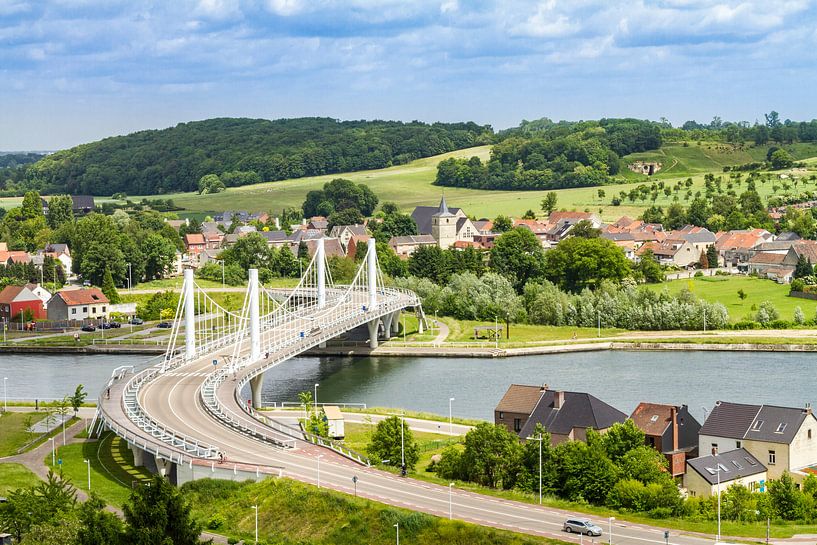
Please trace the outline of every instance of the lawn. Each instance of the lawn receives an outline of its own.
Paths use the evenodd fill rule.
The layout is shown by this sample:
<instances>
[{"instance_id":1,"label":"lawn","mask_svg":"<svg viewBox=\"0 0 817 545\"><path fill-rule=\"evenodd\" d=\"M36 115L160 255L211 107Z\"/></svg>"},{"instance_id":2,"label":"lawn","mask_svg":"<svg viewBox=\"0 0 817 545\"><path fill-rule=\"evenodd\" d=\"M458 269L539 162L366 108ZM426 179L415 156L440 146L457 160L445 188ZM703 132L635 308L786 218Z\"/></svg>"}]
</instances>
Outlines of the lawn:
<instances>
[{"instance_id":1,"label":"lawn","mask_svg":"<svg viewBox=\"0 0 817 545\"><path fill-rule=\"evenodd\" d=\"M91 489L102 497L108 503L120 508L128 500L133 481L147 480L151 478L150 473L143 468L133 467L133 456L125 441L109 432L100 439L71 444L58 448L57 457L62 460L61 469L77 489L88 491L88 469L85 460L91 460ZM50 452L43 463L51 465Z\"/></svg>"},{"instance_id":2,"label":"lawn","mask_svg":"<svg viewBox=\"0 0 817 545\"><path fill-rule=\"evenodd\" d=\"M491 544L500 545L555 544L565 543L556 540L513 533L442 518L388 506L380 503L302 484L288 479L268 479L258 483L247 482L243 483L203 480L185 484L181 491L191 500L193 516L211 530L253 543L255 521L253 505L257 505L259 538L264 543L296 543L306 545L356 545L364 543L371 545L392 545L395 541L395 523L400 527L400 543L407 545L458 543L473 545Z\"/></svg>"},{"instance_id":3,"label":"lawn","mask_svg":"<svg viewBox=\"0 0 817 545\"><path fill-rule=\"evenodd\" d=\"M35 438L35 436L26 431L28 426L35 423L44 418L46 414L42 412L5 412L0 417L0 457L10 456L16 454L19 449Z\"/></svg>"},{"instance_id":4,"label":"lawn","mask_svg":"<svg viewBox=\"0 0 817 545\"><path fill-rule=\"evenodd\" d=\"M14 463L0 463L0 496L7 496L9 492L21 488L33 486L40 482L39 478L32 472L22 465Z\"/></svg>"},{"instance_id":5,"label":"lawn","mask_svg":"<svg viewBox=\"0 0 817 545\"><path fill-rule=\"evenodd\" d=\"M651 284L646 286L650 289L660 291L665 289L674 294L685 288L690 289L696 297L712 302L721 302L727 309L732 323L740 321L755 313L762 301L771 301L779 312L781 319L792 321L794 309L799 306L807 319L813 319L817 310L817 302L812 300L790 297L788 295L790 287L768 280L745 276L715 276L671 281L660 284ZM738 292L741 288L747 296L744 300L739 299Z\"/></svg>"},{"instance_id":6,"label":"lawn","mask_svg":"<svg viewBox=\"0 0 817 545\"><path fill-rule=\"evenodd\" d=\"M364 413L382 415L390 415L402 413L405 417L431 421L449 423L448 416L425 412L408 410L399 408L381 407L370 407L364 408L345 407L341 410L345 413ZM457 417L453 417L451 421L455 424L474 426L485 421L476 419L469 419ZM438 436L441 438L450 438L447 436Z\"/></svg>"},{"instance_id":7,"label":"lawn","mask_svg":"<svg viewBox=\"0 0 817 545\"><path fill-rule=\"evenodd\" d=\"M599 337L598 328L585 328L565 326L552 326L521 324L510 324L510 339L506 338L505 324L500 320L497 325L502 328L499 347L508 347L528 343L548 341L573 340L575 335L575 340L593 340ZM447 342L479 342L490 343L487 339L474 340L474 326L484 326L495 327L495 322L486 322L450 319L452 318L440 318L449 326L450 331ZM614 337L628 332L626 330L601 327L601 337Z\"/></svg>"}]
</instances>

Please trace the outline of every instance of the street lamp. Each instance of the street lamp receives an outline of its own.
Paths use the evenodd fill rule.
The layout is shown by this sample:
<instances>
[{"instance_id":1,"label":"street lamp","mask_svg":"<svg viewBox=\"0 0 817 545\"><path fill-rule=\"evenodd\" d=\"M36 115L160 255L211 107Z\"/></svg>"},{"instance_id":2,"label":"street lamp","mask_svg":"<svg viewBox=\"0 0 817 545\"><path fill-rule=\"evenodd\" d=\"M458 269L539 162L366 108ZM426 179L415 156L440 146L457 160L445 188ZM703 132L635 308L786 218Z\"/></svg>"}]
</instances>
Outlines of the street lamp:
<instances>
[{"instance_id":1,"label":"street lamp","mask_svg":"<svg viewBox=\"0 0 817 545\"><path fill-rule=\"evenodd\" d=\"M400 541L399 540L399 523L395 523L394 526L396 529L396 545L399 545Z\"/></svg>"},{"instance_id":2,"label":"street lamp","mask_svg":"<svg viewBox=\"0 0 817 545\"><path fill-rule=\"evenodd\" d=\"M608 545L612 545L612 522L616 520L615 517L609 517L609 526Z\"/></svg>"},{"instance_id":3,"label":"street lamp","mask_svg":"<svg viewBox=\"0 0 817 545\"><path fill-rule=\"evenodd\" d=\"M258 541L258 505L252 505L254 506L250 506L254 509L255 519L255 542L257 545Z\"/></svg>"},{"instance_id":4,"label":"street lamp","mask_svg":"<svg viewBox=\"0 0 817 545\"><path fill-rule=\"evenodd\" d=\"M320 480L320 462L321 458L323 458L324 454L323 456L322 454L317 456L317 486L320 490L321 485Z\"/></svg>"},{"instance_id":5,"label":"street lamp","mask_svg":"<svg viewBox=\"0 0 817 545\"><path fill-rule=\"evenodd\" d=\"M449 433L453 433L452 430L452 402L456 400L454 399L456 398L453 397L449 398Z\"/></svg>"},{"instance_id":6,"label":"street lamp","mask_svg":"<svg viewBox=\"0 0 817 545\"><path fill-rule=\"evenodd\" d=\"M316 416L317 414L317 407L318 401L317 394L317 390L319 386L319 385L317 382L314 386L314 401L315 409L314 409Z\"/></svg>"},{"instance_id":7,"label":"street lamp","mask_svg":"<svg viewBox=\"0 0 817 545\"><path fill-rule=\"evenodd\" d=\"M455 483L450 483L449 486L449 520L453 519L452 518L452 490L454 486Z\"/></svg>"},{"instance_id":8,"label":"street lamp","mask_svg":"<svg viewBox=\"0 0 817 545\"><path fill-rule=\"evenodd\" d=\"M543 438L540 432L539 437L527 437L526 440L535 440L539 441L539 496L538 498L540 506L542 503L542 446Z\"/></svg>"},{"instance_id":9,"label":"street lamp","mask_svg":"<svg viewBox=\"0 0 817 545\"><path fill-rule=\"evenodd\" d=\"M3 381L4 387L4 412L7 412L7 383L8 377L4 377Z\"/></svg>"},{"instance_id":10,"label":"street lamp","mask_svg":"<svg viewBox=\"0 0 817 545\"><path fill-rule=\"evenodd\" d=\"M90 492L91 488L91 471L90 460L86 459L83 461L87 464L87 469L88 491Z\"/></svg>"},{"instance_id":11,"label":"street lamp","mask_svg":"<svg viewBox=\"0 0 817 545\"><path fill-rule=\"evenodd\" d=\"M132 264L128 262L128 288L129 292L132 292Z\"/></svg>"},{"instance_id":12,"label":"street lamp","mask_svg":"<svg viewBox=\"0 0 817 545\"><path fill-rule=\"evenodd\" d=\"M405 461L404 438L404 415L401 415L401 472L404 477L405 475Z\"/></svg>"},{"instance_id":13,"label":"street lamp","mask_svg":"<svg viewBox=\"0 0 817 545\"><path fill-rule=\"evenodd\" d=\"M55 445L54 438L50 436L49 440L51 441L52 449L52 467L56 465L55 454Z\"/></svg>"},{"instance_id":14,"label":"street lamp","mask_svg":"<svg viewBox=\"0 0 817 545\"><path fill-rule=\"evenodd\" d=\"M714 456L716 464L717 482L717 519L718 517L717 532L716 543L719 543L721 540L721 497L720 476L721 468L720 464L718 460L718 452L715 448Z\"/></svg>"}]
</instances>

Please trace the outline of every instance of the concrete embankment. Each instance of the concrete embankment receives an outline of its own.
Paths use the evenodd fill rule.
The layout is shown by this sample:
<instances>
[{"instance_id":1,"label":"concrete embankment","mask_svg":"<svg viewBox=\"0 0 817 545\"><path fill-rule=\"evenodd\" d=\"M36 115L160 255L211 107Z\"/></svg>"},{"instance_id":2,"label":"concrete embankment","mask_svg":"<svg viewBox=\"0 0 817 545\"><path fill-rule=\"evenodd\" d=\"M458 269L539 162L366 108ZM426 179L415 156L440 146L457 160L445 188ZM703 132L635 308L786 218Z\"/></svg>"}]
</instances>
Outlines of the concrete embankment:
<instances>
[{"instance_id":1,"label":"concrete embankment","mask_svg":"<svg viewBox=\"0 0 817 545\"><path fill-rule=\"evenodd\" d=\"M15 344L11 345L0 346L0 353L16 353L20 354L35 353L58 354L138 354L153 355L165 353L167 347L157 346L135 346L113 345L63 346L39 346Z\"/></svg>"}]
</instances>

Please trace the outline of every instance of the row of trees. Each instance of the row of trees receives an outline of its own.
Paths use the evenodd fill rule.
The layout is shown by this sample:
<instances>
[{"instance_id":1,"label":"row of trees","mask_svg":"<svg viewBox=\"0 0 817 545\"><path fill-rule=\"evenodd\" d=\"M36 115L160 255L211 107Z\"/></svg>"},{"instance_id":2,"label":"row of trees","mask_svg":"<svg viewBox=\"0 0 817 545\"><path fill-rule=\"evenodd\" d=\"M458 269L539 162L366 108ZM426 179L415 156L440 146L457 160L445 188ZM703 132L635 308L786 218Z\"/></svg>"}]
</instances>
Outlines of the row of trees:
<instances>
[{"instance_id":1,"label":"row of trees","mask_svg":"<svg viewBox=\"0 0 817 545\"><path fill-rule=\"evenodd\" d=\"M663 138L670 140L714 140L736 144L747 142L762 145L772 142L789 144L797 142L817 142L817 120L805 121L781 120L778 112L772 111L764 115L763 121L752 124L746 121L736 122L723 121L720 117L715 116L710 123L706 124L693 121L687 121L679 128L675 128L665 125L661 131Z\"/></svg>"},{"instance_id":2,"label":"row of trees","mask_svg":"<svg viewBox=\"0 0 817 545\"><path fill-rule=\"evenodd\" d=\"M471 123L436 123L377 121L342 121L326 118L309 118L269 120L220 118L180 124L168 129L143 131L124 136L114 137L60 151L24 168L24 179L13 186L43 191L103 195L121 192L144 195L198 190L199 179L212 173L226 186L351 171L382 168L416 159L490 142L494 139L492 128Z\"/></svg>"},{"instance_id":3,"label":"row of trees","mask_svg":"<svg viewBox=\"0 0 817 545\"><path fill-rule=\"evenodd\" d=\"M150 482L142 483L135 487L123 509L124 521L105 509L105 504L94 492L84 504L77 500L77 493L70 481L61 475L50 472L46 481L32 487L17 489L9 494L6 502L0 505L0 530L10 533L18 544L25 545L50 545L58 543L64 545L199 545L204 543L200 538L202 528L191 516L189 504L177 489L161 476L154 477Z\"/></svg>"}]
</instances>

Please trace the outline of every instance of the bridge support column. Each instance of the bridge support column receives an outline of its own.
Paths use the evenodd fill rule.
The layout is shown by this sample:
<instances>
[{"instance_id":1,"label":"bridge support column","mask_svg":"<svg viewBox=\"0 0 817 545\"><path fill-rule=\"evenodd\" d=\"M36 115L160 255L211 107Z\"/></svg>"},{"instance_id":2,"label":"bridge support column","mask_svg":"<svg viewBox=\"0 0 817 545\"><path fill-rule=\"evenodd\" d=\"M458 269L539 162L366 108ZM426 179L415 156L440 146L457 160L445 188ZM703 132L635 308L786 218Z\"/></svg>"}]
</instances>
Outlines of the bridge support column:
<instances>
[{"instance_id":1,"label":"bridge support column","mask_svg":"<svg viewBox=\"0 0 817 545\"><path fill-rule=\"evenodd\" d=\"M374 238L370 238L368 241L367 264L367 277L368 283L369 303L368 307L371 312L377 305L377 267L376 242Z\"/></svg>"},{"instance_id":2,"label":"bridge support column","mask_svg":"<svg viewBox=\"0 0 817 545\"><path fill-rule=\"evenodd\" d=\"M261 409L261 395L263 382L263 378L264 374L262 373L250 379L251 399L253 409Z\"/></svg>"},{"instance_id":3,"label":"bridge support column","mask_svg":"<svg viewBox=\"0 0 817 545\"><path fill-rule=\"evenodd\" d=\"M424 331L424 322L422 313L418 312L417 314L418 324L418 333L423 335Z\"/></svg>"},{"instance_id":4,"label":"bridge support column","mask_svg":"<svg viewBox=\"0 0 817 545\"><path fill-rule=\"evenodd\" d=\"M317 267L317 304L318 308L324 308L326 301L326 289L325 284L326 280L325 263L325 249L324 238L317 239L316 261Z\"/></svg>"},{"instance_id":5,"label":"bridge support column","mask_svg":"<svg viewBox=\"0 0 817 545\"><path fill-rule=\"evenodd\" d=\"M382 318L384 330L384 334L383 336L385 340L389 340L391 338L392 328L392 323L394 319L395 313L390 313L383 316Z\"/></svg>"},{"instance_id":6,"label":"bridge support column","mask_svg":"<svg viewBox=\"0 0 817 545\"><path fill-rule=\"evenodd\" d=\"M166 477L169 470L171 468L172 462L161 458L157 456L154 456L155 465L156 465L158 473L163 477Z\"/></svg>"},{"instance_id":7,"label":"bridge support column","mask_svg":"<svg viewBox=\"0 0 817 545\"><path fill-rule=\"evenodd\" d=\"M251 352L251 361L257 361L261 356L260 324L259 297L259 292L258 269L248 269L249 286L250 328Z\"/></svg>"},{"instance_id":8,"label":"bridge support column","mask_svg":"<svg viewBox=\"0 0 817 545\"><path fill-rule=\"evenodd\" d=\"M184 270L184 289L185 305L184 309L185 321L185 355L187 360L195 359L196 350L195 331L195 300L194 277L194 271L188 268Z\"/></svg>"},{"instance_id":9,"label":"bridge support column","mask_svg":"<svg viewBox=\"0 0 817 545\"><path fill-rule=\"evenodd\" d=\"M144 466L144 451L135 445L131 444L129 447L133 455L133 461L134 467L140 467Z\"/></svg>"},{"instance_id":10,"label":"bridge support column","mask_svg":"<svg viewBox=\"0 0 817 545\"><path fill-rule=\"evenodd\" d=\"M392 314L391 327L393 335L399 333L399 328L401 313L400 309Z\"/></svg>"},{"instance_id":11,"label":"bridge support column","mask_svg":"<svg viewBox=\"0 0 817 545\"><path fill-rule=\"evenodd\" d=\"M378 332L380 320L379 318L375 318L367 323L368 330L369 334L369 346L373 349L379 347L378 336Z\"/></svg>"}]
</instances>

